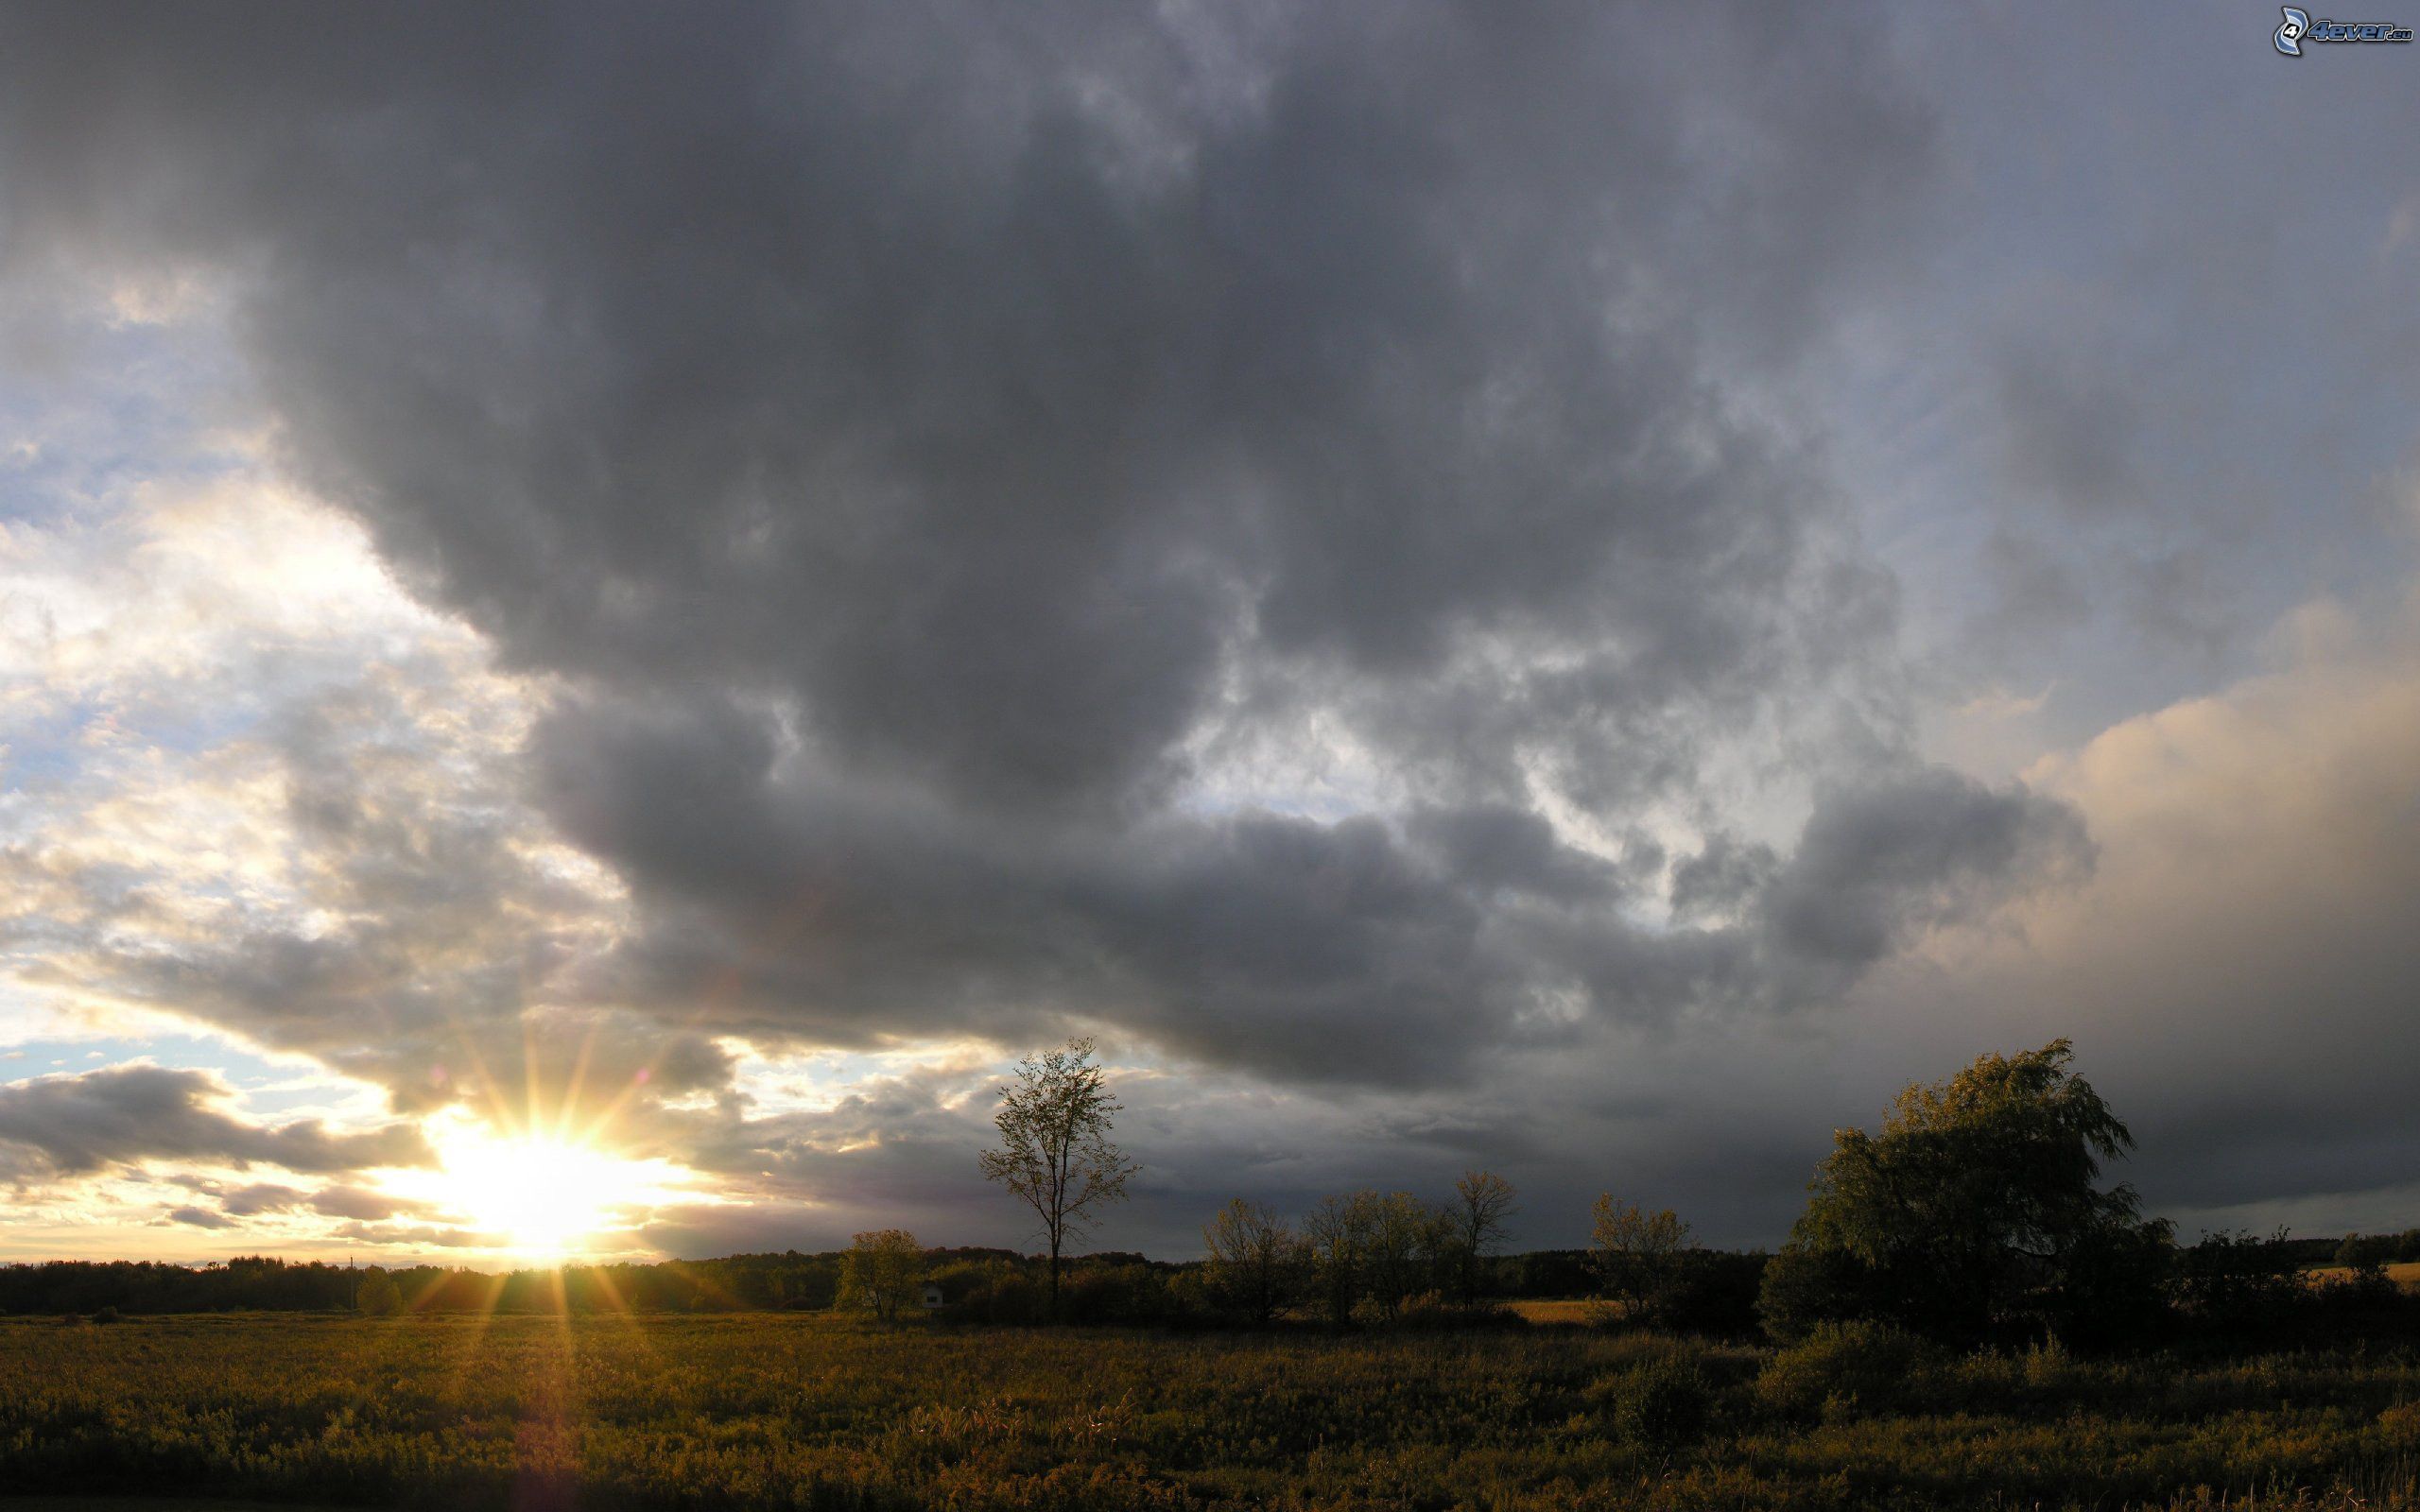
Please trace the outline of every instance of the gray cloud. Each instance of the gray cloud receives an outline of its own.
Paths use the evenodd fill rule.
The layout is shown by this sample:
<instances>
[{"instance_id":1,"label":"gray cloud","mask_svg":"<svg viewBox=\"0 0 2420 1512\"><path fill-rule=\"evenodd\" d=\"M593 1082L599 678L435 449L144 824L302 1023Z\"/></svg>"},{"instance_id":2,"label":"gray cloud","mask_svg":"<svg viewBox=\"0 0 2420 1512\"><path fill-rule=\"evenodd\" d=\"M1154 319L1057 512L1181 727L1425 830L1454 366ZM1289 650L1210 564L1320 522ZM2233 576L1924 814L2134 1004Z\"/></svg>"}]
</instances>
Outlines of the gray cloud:
<instances>
[{"instance_id":1,"label":"gray cloud","mask_svg":"<svg viewBox=\"0 0 2420 1512\"><path fill-rule=\"evenodd\" d=\"M731 1049L1036 1040L1082 1026L1253 1111L1245 1131L1175 1094L1137 1101L1136 1135L1160 1163L1136 1225L1176 1242L1227 1173L1271 1196L1519 1160L1547 1238L1598 1179L1703 1203L1710 1233L1770 1238L1834 1123L1873 1118L1901 1081L2066 1032L2146 1132L2145 1190L2192 1209L2391 1186L2412 1131L2340 1105L2394 1099L2411 981L2403 791L2266 752L2174 820L2205 845L2131 828L2124 783L2064 782L2027 765L2147 708L2180 750L2209 751L2252 637L2322 585L2370 611L2409 570L2381 531L2399 503L2419 326L2391 293L2417 255L2411 186L2337 148L2390 138L2409 101L2377 72L2311 92L2245 35L2180 37L2171 65L2071 45L2055 9L1945 28L1723 7L1692 28L1626 7L975 10L936 4L724 14L518 8L440 28L371 13L164 11L134 27L61 7L0 19L0 160L9 308L36 342L47 290L181 270L210 284L293 473L366 525L414 593L477 628L544 716L469 753L443 667L298 701L260 741L314 907L122 949L162 916L158 877L13 849L11 879L60 908L2 926L62 985L203 1017L378 1082L411 1110L453 1098L629 1101L631 1135L838 1222L961 1213L981 1124L937 1088L891 1089L812 1116L748 1106ZM1961 708L1990 685L2053 701L1973 741L1999 785L1926 765L1918 704ZM2347 695L2278 715L2356 774L2410 769L2377 713ZM701 1211L666 1220L683 1246L776 1237L782 1220ZM2324 689L2380 674L2320 659L2285 675ZM2288 793L2304 832L2237 834ZM542 849L559 835L609 868L601 885Z\"/></svg>"},{"instance_id":2,"label":"gray cloud","mask_svg":"<svg viewBox=\"0 0 2420 1512\"><path fill-rule=\"evenodd\" d=\"M1996 791L1940 767L1829 795L1818 806L1791 857L1772 878L1757 905L1785 949L1809 960L1864 966L1885 955L1902 932L1974 916L2031 886L2079 883L2092 871L2093 851L2082 818L2070 806L2017 786Z\"/></svg>"},{"instance_id":3,"label":"gray cloud","mask_svg":"<svg viewBox=\"0 0 2420 1512\"><path fill-rule=\"evenodd\" d=\"M398 1124L361 1133L338 1133L313 1120L269 1127L247 1122L211 1106L230 1091L209 1073L130 1064L78 1074L43 1077L0 1088L0 1144L28 1149L52 1174L73 1176L147 1160L182 1160L246 1167L262 1163L305 1173L343 1172L369 1167L428 1164L434 1157L415 1124Z\"/></svg>"},{"instance_id":4,"label":"gray cloud","mask_svg":"<svg viewBox=\"0 0 2420 1512\"><path fill-rule=\"evenodd\" d=\"M427 939L493 935L494 900L529 890L501 835L396 806L357 746L293 732L291 823L332 856L350 925L335 935L262 932L164 963L112 962L137 992L320 1055L417 1098L445 1026L561 1021L600 1044L651 1021L683 1088L712 1088L723 1068L692 1029L849 1042L957 1027L1012 1036L1074 1015L1125 1023L1175 1049L1285 1074L1418 1081L1562 1019L1564 999L1664 1019L1679 1001L1756 990L1742 940L1647 937L1616 908L1623 891L1660 885L1657 848L1634 839L1617 867L1563 840L1539 814L1548 789L1615 826L1651 799L1703 801L1706 754L1738 725L1849 722L1858 749L1895 741L1888 591L1795 438L1730 401L1891 270L1930 160L1930 107L1842 27L1758 12L1720 50L1615 10L1096 14L1080 6L964 13L949 8L758 10L698 28L651 10L527 9L440 30L376 15L254 12L257 27L165 11L131 35L62 13L15 17L1 169L21 279L65 260L204 269L233 289L233 323L300 472L366 522L408 581L565 689L532 747L544 813L629 880L646 914L626 950L593 972L550 971L543 930L432 979ZM1379 788L1316 818L1222 798L1257 760L1298 773L1344 745Z\"/></svg>"}]
</instances>

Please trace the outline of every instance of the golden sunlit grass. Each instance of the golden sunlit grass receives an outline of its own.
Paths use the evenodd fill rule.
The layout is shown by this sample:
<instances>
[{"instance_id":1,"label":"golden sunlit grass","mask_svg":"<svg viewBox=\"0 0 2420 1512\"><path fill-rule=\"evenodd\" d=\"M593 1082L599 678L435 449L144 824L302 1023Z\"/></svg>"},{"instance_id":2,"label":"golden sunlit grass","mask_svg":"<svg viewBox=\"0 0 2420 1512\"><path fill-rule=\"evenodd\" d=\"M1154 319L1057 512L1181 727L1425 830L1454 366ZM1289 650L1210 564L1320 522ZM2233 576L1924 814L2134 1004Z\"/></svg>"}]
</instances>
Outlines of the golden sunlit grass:
<instances>
[{"instance_id":1,"label":"golden sunlit grass","mask_svg":"<svg viewBox=\"0 0 2420 1512\"><path fill-rule=\"evenodd\" d=\"M2378 1508L2413 1505L2420 1448L2420 1364L2409 1352L2358 1348L2207 1361L1977 1355L1927 1361L1904 1394L1806 1413L1762 1388L1770 1352L1651 1335L1554 1329L1487 1334L1165 1334L1091 1330L882 1329L830 1315L320 1318L288 1315L132 1318L105 1328L0 1318L0 1493L97 1491L224 1495L469 1512L526 1507L965 1509L1136 1512L1286 1507L1306 1512L1464 1507L1497 1512L1731 1512L1976 1507ZM1677 1427L1641 1412L1644 1390L1679 1384L1703 1410Z\"/></svg>"},{"instance_id":2,"label":"golden sunlit grass","mask_svg":"<svg viewBox=\"0 0 2420 1512\"><path fill-rule=\"evenodd\" d=\"M2406 1262L2388 1264L2383 1267L2386 1276L2406 1292L2420 1292L2420 1262ZM2349 1280L2355 1273L2347 1266L2325 1266L2315 1268L2306 1273L2307 1279L2315 1283L2330 1280Z\"/></svg>"}]
</instances>

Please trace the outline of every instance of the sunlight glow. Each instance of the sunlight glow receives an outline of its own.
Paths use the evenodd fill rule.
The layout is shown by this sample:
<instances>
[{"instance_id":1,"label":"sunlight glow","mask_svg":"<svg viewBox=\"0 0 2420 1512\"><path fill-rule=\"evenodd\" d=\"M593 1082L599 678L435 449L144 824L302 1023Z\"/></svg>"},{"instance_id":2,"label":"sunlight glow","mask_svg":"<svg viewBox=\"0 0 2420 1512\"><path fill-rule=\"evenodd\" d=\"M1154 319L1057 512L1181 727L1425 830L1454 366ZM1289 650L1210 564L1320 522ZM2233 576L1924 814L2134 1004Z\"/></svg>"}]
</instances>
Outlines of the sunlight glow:
<instances>
[{"instance_id":1,"label":"sunlight glow","mask_svg":"<svg viewBox=\"0 0 2420 1512\"><path fill-rule=\"evenodd\" d=\"M574 1141L539 1135L502 1138L478 1128L459 1127L438 1138L442 1170L431 1174L431 1195L458 1212L474 1230L492 1237L493 1248L527 1262L559 1261L626 1249L634 1222L649 1208L677 1194L678 1174L663 1160L631 1160Z\"/></svg>"}]
</instances>

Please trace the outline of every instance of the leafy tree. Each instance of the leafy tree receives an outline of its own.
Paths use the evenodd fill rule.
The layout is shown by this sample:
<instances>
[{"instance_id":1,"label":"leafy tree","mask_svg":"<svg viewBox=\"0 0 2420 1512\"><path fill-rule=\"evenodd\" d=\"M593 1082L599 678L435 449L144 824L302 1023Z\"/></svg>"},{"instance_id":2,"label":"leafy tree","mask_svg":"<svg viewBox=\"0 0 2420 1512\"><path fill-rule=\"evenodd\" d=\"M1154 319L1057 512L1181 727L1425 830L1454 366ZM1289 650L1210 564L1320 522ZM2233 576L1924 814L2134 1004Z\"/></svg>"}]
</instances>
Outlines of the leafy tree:
<instances>
[{"instance_id":1,"label":"leafy tree","mask_svg":"<svg viewBox=\"0 0 2420 1512\"><path fill-rule=\"evenodd\" d=\"M925 1270L925 1254L913 1234L906 1230L894 1228L854 1234L852 1247L844 1259L839 1297L846 1305L866 1308L887 1324L918 1300Z\"/></svg>"},{"instance_id":2,"label":"leafy tree","mask_svg":"<svg viewBox=\"0 0 2420 1512\"><path fill-rule=\"evenodd\" d=\"M1456 1200L1451 1210L1455 1259L1459 1262L1461 1293L1465 1300L1475 1300L1479 1292L1488 1248L1509 1237L1508 1219L1517 1211L1513 1184L1491 1172L1468 1171L1456 1182Z\"/></svg>"},{"instance_id":3,"label":"leafy tree","mask_svg":"<svg viewBox=\"0 0 2420 1512\"><path fill-rule=\"evenodd\" d=\"M1063 1048L1028 1058L1018 1066L1015 1081L999 1089L1003 1104L994 1119L1002 1146L980 1155L982 1172L1036 1211L1048 1250L1048 1298L1054 1316L1058 1309L1063 1247L1066 1240L1089 1232L1098 1208L1124 1198L1127 1180L1138 1169L1108 1137L1114 1114L1123 1109L1107 1089L1103 1069L1092 1063L1093 1040L1073 1038Z\"/></svg>"},{"instance_id":4,"label":"leafy tree","mask_svg":"<svg viewBox=\"0 0 2420 1512\"><path fill-rule=\"evenodd\" d=\"M383 1268L372 1267L359 1284L356 1306L363 1314L370 1316L394 1316L404 1310L404 1298L397 1283Z\"/></svg>"},{"instance_id":5,"label":"leafy tree","mask_svg":"<svg viewBox=\"0 0 2420 1512\"><path fill-rule=\"evenodd\" d=\"M1945 1082L1906 1088L1878 1135L1844 1128L1811 1185L1809 1207L1767 1271L1758 1306L1771 1331L1789 1340L1823 1319L1876 1318L1940 1339L1964 1343L2045 1327L2085 1334L2114 1332L2154 1294L2169 1247L2167 1226L2141 1220L2131 1187L2097 1187L2102 1163L2132 1147L2132 1135L2087 1082L2068 1070L2072 1049L2065 1039L2014 1057L1989 1054Z\"/></svg>"},{"instance_id":6,"label":"leafy tree","mask_svg":"<svg viewBox=\"0 0 2420 1512\"><path fill-rule=\"evenodd\" d=\"M1207 1281L1212 1295L1224 1305L1255 1323L1266 1323L1297 1297L1309 1259L1304 1244L1270 1208L1237 1198L1231 1200L1202 1230L1208 1258Z\"/></svg>"},{"instance_id":7,"label":"leafy tree","mask_svg":"<svg viewBox=\"0 0 2420 1512\"><path fill-rule=\"evenodd\" d=\"M1618 1307L1619 1316L1634 1321L1648 1321L1655 1317L1677 1281L1691 1231L1671 1209L1651 1212L1604 1193L1596 1200L1592 1211L1592 1255L1602 1297Z\"/></svg>"}]
</instances>

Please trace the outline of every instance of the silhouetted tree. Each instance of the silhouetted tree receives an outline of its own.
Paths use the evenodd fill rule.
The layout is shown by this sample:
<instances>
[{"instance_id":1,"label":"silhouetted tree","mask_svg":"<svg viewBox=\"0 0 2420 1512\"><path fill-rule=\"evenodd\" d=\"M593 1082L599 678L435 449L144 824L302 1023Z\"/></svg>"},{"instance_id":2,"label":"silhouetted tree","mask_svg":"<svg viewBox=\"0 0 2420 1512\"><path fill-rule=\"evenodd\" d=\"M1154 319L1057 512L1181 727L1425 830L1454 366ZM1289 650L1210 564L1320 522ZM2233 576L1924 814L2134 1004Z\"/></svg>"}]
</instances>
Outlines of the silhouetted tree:
<instances>
[{"instance_id":1,"label":"silhouetted tree","mask_svg":"<svg viewBox=\"0 0 2420 1512\"><path fill-rule=\"evenodd\" d=\"M393 1316L403 1312L404 1298L397 1283L384 1269L373 1267L361 1279L358 1289L356 1306L361 1313L370 1316Z\"/></svg>"},{"instance_id":2,"label":"silhouetted tree","mask_svg":"<svg viewBox=\"0 0 2420 1512\"><path fill-rule=\"evenodd\" d=\"M917 1302L925 1270L925 1255L911 1232L895 1228L854 1234L852 1249L845 1256L840 1285L841 1299L847 1306L867 1308L884 1322L895 1321L902 1312Z\"/></svg>"},{"instance_id":3,"label":"silhouetted tree","mask_svg":"<svg viewBox=\"0 0 2420 1512\"><path fill-rule=\"evenodd\" d=\"M1423 1289L1440 1252L1449 1241L1449 1218L1410 1194L1402 1192L1383 1195L1365 1191L1352 1199L1361 1207L1360 1228L1363 1237L1362 1276L1365 1294L1382 1321L1392 1321L1399 1315L1406 1300Z\"/></svg>"},{"instance_id":4,"label":"silhouetted tree","mask_svg":"<svg viewBox=\"0 0 2420 1512\"><path fill-rule=\"evenodd\" d=\"M1479 1294L1488 1249L1509 1237L1508 1220L1516 1211L1514 1186L1502 1177L1486 1171L1467 1171L1456 1183L1456 1200L1451 1211L1461 1294L1465 1300L1475 1299Z\"/></svg>"},{"instance_id":5,"label":"silhouetted tree","mask_svg":"<svg viewBox=\"0 0 2420 1512\"><path fill-rule=\"evenodd\" d=\"M1332 1324L1340 1327L1350 1321L1353 1308L1359 1296L1372 1194L1364 1193L1324 1197L1304 1220L1303 1233L1314 1268L1318 1289Z\"/></svg>"},{"instance_id":6,"label":"silhouetted tree","mask_svg":"<svg viewBox=\"0 0 2420 1512\"><path fill-rule=\"evenodd\" d=\"M1123 1109L1107 1090L1103 1069L1092 1063L1093 1040L1072 1038L1062 1049L1046 1052L1019 1063L1015 1081L999 1089L1003 1104L994 1119L1002 1144L979 1157L984 1174L1034 1209L1048 1250L1048 1298L1054 1316L1059 1303L1063 1246L1068 1238L1088 1232L1096 1209L1124 1197L1126 1182L1137 1168L1108 1138L1114 1114Z\"/></svg>"},{"instance_id":7,"label":"silhouetted tree","mask_svg":"<svg viewBox=\"0 0 2420 1512\"><path fill-rule=\"evenodd\" d=\"M2017 1057L1986 1056L1945 1082L1906 1088L1878 1136L1844 1128L1812 1183L1809 1206L1767 1270L1759 1308L1771 1331L1790 1339L1824 1318L1877 1317L1944 1340L1974 1342L2002 1332L2049 1327L2085 1332L2109 1332L2153 1301L2169 1243L2167 1226L2141 1221L2131 1187L2098 1188L2102 1162L2132 1147L2132 1135L2087 1082L2068 1070L2072 1048L2065 1039Z\"/></svg>"},{"instance_id":8,"label":"silhouetted tree","mask_svg":"<svg viewBox=\"0 0 2420 1512\"><path fill-rule=\"evenodd\" d=\"M1691 1231L1671 1209L1651 1212L1601 1193L1592 1208L1592 1257L1601 1296L1617 1306L1619 1316L1634 1322L1655 1321L1678 1279Z\"/></svg>"},{"instance_id":9,"label":"silhouetted tree","mask_svg":"<svg viewBox=\"0 0 2420 1512\"><path fill-rule=\"evenodd\" d=\"M1265 1323L1292 1302L1299 1294L1308 1257L1303 1244L1270 1208L1237 1198L1230 1201L1203 1229L1207 1259L1205 1282L1216 1301L1255 1323Z\"/></svg>"}]
</instances>

